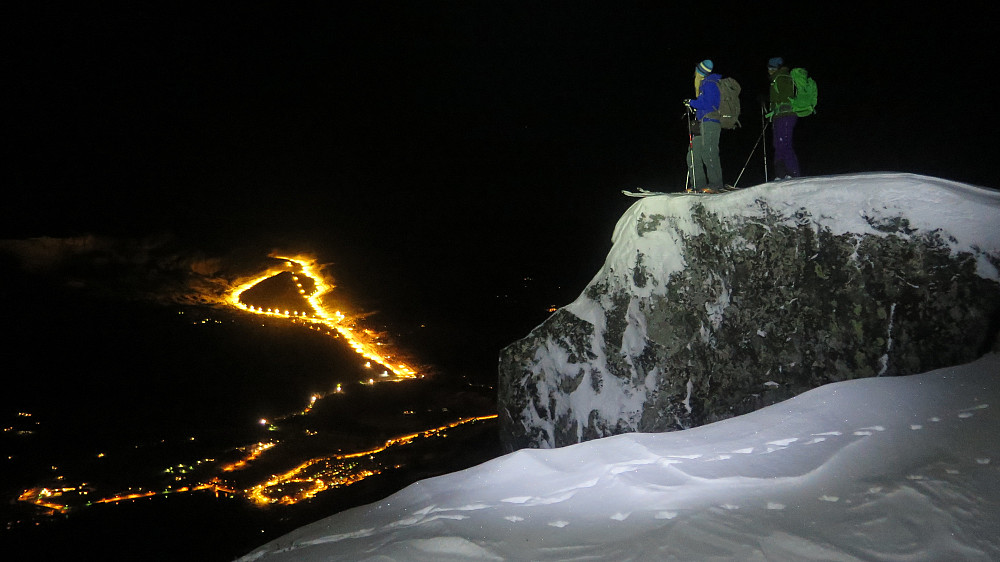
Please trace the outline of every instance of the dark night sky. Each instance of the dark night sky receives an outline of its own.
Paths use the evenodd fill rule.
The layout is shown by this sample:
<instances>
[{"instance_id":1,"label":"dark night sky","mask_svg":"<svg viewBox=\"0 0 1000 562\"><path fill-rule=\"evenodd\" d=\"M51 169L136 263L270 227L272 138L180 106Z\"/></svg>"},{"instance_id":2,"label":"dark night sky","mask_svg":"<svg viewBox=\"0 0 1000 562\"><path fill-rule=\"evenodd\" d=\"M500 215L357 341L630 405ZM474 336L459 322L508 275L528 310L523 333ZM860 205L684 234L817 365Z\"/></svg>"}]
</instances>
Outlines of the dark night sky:
<instances>
[{"instance_id":1,"label":"dark night sky","mask_svg":"<svg viewBox=\"0 0 1000 562\"><path fill-rule=\"evenodd\" d=\"M619 194L624 187L676 191L684 186L687 134L681 101L691 96L693 68L704 57L743 84L744 129L723 133L722 160L725 181L734 181L761 130L756 97L767 89L766 60L776 54L809 69L820 87L819 113L799 122L797 149L806 176L883 170L921 173L998 188L995 135L1000 123L990 79L997 64L992 17L954 2L935 8L858 7L851 3L736 2L733 11L716 2L501 0L159 1L29 0L5 4L0 20L4 155L0 171L0 239L93 234L128 240L167 232L209 255L222 255L238 246L315 244L321 259L333 261L339 289L376 294L356 307L385 313L387 326L418 327L400 339L423 360L494 382L497 351L545 319L548 307L573 300L605 260L615 222L634 201ZM35 345L76 350L78 326L61 311L21 332ZM740 184L745 187L764 180L759 151ZM76 377L78 356L68 352L65 375ZM197 348L176 354L205 368ZM118 270L110 267L95 279L110 279ZM22 281L4 291L17 299ZM154 337L136 348L144 355Z\"/></svg>"},{"instance_id":2,"label":"dark night sky","mask_svg":"<svg viewBox=\"0 0 1000 562\"><path fill-rule=\"evenodd\" d=\"M781 18L759 2L712 17L702 10L642 2L254 2L205 7L203 3L25 4L3 19L10 45L4 58L6 156L3 237L218 227L238 232L290 225L289 216L338 224L342 229L445 236L452 227L490 239L553 229L553 221L606 239L616 218L631 202L618 193L625 186L676 191L683 183L686 133L679 102L690 95L692 69L701 58L713 58L717 69L742 81L745 129L724 134L722 159L726 181L734 181L760 131L756 96L766 88L765 61L776 54L809 69L820 85L819 114L799 122L798 147L805 175L881 170L917 172L997 187L991 162L998 116L985 105L994 49L979 28L986 15L954 7L906 13L889 8L832 8ZM753 159L741 185L764 179L759 156Z\"/></svg>"}]
</instances>

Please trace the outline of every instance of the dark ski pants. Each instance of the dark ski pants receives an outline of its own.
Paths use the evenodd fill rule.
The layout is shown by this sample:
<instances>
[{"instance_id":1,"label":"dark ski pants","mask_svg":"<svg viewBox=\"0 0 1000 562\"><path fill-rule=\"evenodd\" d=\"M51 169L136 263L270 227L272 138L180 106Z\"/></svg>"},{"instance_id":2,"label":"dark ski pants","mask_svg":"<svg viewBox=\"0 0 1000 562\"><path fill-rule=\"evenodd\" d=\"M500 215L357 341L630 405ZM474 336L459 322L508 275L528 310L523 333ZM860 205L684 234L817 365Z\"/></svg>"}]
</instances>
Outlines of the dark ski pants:
<instances>
[{"instance_id":1,"label":"dark ski pants","mask_svg":"<svg viewBox=\"0 0 1000 562\"><path fill-rule=\"evenodd\" d=\"M799 177L800 171L798 160L793 145L793 132L798 119L797 115L774 117L772 130L775 155L774 162L776 177L781 179L787 176Z\"/></svg>"},{"instance_id":2,"label":"dark ski pants","mask_svg":"<svg viewBox=\"0 0 1000 562\"><path fill-rule=\"evenodd\" d=\"M721 164L719 154L719 140L721 133L721 124L717 122L705 121L700 124L700 135L693 137L691 149L688 154L688 164L689 176L694 184L687 187L698 189L710 188L717 189L723 187Z\"/></svg>"}]
</instances>

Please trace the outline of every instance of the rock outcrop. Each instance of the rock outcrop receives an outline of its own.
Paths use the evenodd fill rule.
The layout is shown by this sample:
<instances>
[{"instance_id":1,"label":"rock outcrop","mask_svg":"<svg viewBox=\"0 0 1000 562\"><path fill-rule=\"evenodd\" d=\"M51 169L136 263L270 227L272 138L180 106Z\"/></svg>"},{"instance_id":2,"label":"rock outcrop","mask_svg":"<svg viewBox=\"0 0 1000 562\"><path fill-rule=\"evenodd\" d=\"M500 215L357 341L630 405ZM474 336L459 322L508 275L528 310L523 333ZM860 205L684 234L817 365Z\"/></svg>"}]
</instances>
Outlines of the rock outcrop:
<instances>
[{"instance_id":1,"label":"rock outcrop","mask_svg":"<svg viewBox=\"0 0 1000 562\"><path fill-rule=\"evenodd\" d=\"M627 432L654 432L684 429L746 413L827 383L861 377L907 375L972 361L995 345L1000 324L1000 192L909 174L865 174L785 181L717 195L670 194L639 199L618 222L606 263L576 301L560 309L524 338L501 350L498 406L505 449L556 447Z\"/></svg>"}]
</instances>

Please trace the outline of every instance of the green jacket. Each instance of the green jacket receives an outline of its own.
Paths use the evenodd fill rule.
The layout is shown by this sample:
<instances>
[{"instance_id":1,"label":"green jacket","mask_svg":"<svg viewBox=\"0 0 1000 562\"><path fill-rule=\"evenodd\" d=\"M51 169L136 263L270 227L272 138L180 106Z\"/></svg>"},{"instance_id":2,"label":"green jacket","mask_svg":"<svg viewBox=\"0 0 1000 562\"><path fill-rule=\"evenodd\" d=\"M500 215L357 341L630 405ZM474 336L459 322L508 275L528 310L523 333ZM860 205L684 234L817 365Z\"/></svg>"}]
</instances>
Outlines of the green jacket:
<instances>
[{"instance_id":1,"label":"green jacket","mask_svg":"<svg viewBox=\"0 0 1000 562\"><path fill-rule=\"evenodd\" d=\"M791 107L790 99L795 96L795 91L794 84L787 67L780 67L772 76L770 91L770 112L767 117L781 117L795 114Z\"/></svg>"}]
</instances>

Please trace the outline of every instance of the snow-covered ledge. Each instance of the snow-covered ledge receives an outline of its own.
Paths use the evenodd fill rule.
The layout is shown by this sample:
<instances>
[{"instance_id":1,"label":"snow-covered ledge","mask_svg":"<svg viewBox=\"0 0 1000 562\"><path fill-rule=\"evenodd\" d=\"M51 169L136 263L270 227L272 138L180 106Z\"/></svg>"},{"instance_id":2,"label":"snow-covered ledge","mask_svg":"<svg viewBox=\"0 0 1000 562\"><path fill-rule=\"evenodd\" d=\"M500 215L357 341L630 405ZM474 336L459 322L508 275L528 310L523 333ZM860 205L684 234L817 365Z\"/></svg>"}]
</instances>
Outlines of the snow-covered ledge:
<instances>
[{"instance_id":1,"label":"snow-covered ledge","mask_svg":"<svg viewBox=\"0 0 1000 562\"><path fill-rule=\"evenodd\" d=\"M755 410L827 383L862 377L907 375L971 361L991 349L1000 325L1000 192L913 174L874 173L790 180L717 195L666 194L639 199L618 222L607 261L580 296L525 337L502 351L500 359L499 408L502 438L507 449L556 447L622 433L686 429Z\"/></svg>"}]
</instances>

